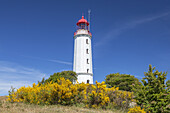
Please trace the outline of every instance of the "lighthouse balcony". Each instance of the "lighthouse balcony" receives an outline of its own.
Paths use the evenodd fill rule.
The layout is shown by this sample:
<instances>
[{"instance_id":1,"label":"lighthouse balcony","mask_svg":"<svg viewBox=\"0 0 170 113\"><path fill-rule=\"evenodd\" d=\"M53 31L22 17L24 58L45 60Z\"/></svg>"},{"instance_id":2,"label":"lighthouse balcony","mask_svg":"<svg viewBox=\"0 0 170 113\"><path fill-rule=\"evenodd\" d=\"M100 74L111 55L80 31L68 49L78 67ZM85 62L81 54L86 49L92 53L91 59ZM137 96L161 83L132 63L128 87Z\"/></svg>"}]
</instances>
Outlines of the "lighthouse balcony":
<instances>
[{"instance_id":1,"label":"lighthouse balcony","mask_svg":"<svg viewBox=\"0 0 170 113\"><path fill-rule=\"evenodd\" d=\"M92 36L91 32L87 30L84 29L80 29L78 30L74 33L74 37L75 35L79 35L83 34Z\"/></svg>"}]
</instances>

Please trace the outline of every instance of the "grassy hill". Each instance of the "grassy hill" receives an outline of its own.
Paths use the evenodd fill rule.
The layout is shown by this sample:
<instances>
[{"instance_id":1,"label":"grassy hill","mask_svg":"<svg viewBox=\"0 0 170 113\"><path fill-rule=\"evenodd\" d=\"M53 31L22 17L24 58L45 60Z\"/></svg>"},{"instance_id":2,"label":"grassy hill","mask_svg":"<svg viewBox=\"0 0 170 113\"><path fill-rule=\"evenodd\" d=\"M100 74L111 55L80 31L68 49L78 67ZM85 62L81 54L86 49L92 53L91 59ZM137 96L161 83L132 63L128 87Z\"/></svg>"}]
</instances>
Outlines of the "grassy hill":
<instances>
[{"instance_id":1,"label":"grassy hill","mask_svg":"<svg viewBox=\"0 0 170 113\"><path fill-rule=\"evenodd\" d=\"M68 106L54 105L44 106L31 104L17 103L10 103L6 101L7 97L3 96L0 96L0 113L24 113L22 112L27 113L124 113L124 112L117 110L111 110L95 109L89 109L80 107L72 106Z\"/></svg>"}]
</instances>

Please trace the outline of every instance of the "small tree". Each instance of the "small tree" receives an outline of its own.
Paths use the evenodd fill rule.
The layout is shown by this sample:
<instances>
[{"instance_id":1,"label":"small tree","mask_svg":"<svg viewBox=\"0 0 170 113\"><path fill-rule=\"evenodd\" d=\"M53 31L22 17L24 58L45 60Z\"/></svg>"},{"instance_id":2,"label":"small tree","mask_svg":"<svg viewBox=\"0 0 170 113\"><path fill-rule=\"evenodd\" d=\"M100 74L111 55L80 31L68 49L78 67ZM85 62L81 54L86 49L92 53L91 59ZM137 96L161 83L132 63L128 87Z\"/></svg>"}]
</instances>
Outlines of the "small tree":
<instances>
[{"instance_id":1,"label":"small tree","mask_svg":"<svg viewBox=\"0 0 170 113\"><path fill-rule=\"evenodd\" d=\"M155 67L153 69L151 65L149 65L149 71L144 73L145 76L142 81L143 84L141 85L135 85L133 90L134 90L137 102L138 106L139 105L146 110L151 112L154 113L159 113L168 112L169 109L170 111L168 104L170 104L170 94L167 90L167 85L166 87L165 81L167 73L163 72L158 72L158 70L154 71Z\"/></svg>"},{"instance_id":2,"label":"small tree","mask_svg":"<svg viewBox=\"0 0 170 113\"><path fill-rule=\"evenodd\" d=\"M69 79L72 83L73 82L77 80L77 74L75 72L71 71L64 71L56 73L55 73L49 77L49 78L45 80L45 83L53 81L51 82L57 82L57 79L61 79L59 78L64 77L65 79Z\"/></svg>"},{"instance_id":3,"label":"small tree","mask_svg":"<svg viewBox=\"0 0 170 113\"><path fill-rule=\"evenodd\" d=\"M45 83L45 78L43 77L41 81L42 82L38 81L39 86L40 85Z\"/></svg>"},{"instance_id":4,"label":"small tree","mask_svg":"<svg viewBox=\"0 0 170 113\"><path fill-rule=\"evenodd\" d=\"M114 86L119 87L120 90L131 91L132 91L132 85L137 84L141 84L138 79L131 75L125 74L116 73L114 74L107 75L105 81L108 86L109 87L113 87Z\"/></svg>"}]
</instances>

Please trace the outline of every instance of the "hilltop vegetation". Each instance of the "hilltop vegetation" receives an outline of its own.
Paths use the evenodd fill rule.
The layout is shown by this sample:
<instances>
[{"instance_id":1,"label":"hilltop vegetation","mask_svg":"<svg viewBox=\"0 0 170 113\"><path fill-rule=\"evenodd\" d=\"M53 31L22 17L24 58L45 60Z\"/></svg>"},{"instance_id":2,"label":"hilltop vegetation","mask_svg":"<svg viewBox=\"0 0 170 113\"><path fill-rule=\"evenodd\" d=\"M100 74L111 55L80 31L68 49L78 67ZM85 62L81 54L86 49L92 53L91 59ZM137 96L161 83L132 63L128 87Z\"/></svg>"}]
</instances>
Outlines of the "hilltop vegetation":
<instances>
[{"instance_id":1,"label":"hilltop vegetation","mask_svg":"<svg viewBox=\"0 0 170 113\"><path fill-rule=\"evenodd\" d=\"M42 105L29 104L18 102L13 103L9 102L6 101L7 97L4 96L0 96L0 113L97 113L95 112L100 113L123 113L122 111L118 110L111 110L95 109L91 109L75 106L71 106L55 105L46 105L42 106Z\"/></svg>"},{"instance_id":2,"label":"hilltop vegetation","mask_svg":"<svg viewBox=\"0 0 170 113\"><path fill-rule=\"evenodd\" d=\"M15 91L11 91L8 97L8 101L13 102L21 102L34 104L43 105L53 105L57 104L64 105L74 105L78 106L81 104L82 107L91 108L101 108L105 109L110 108L114 108L112 107L123 109L121 110L125 110L128 108L129 104L132 100L133 93L125 91L121 91L114 87L110 88L107 88L104 82L100 83L96 81L96 85L84 84L85 83L79 84L73 84L67 79L66 81L64 78L60 78L57 82L53 83L52 80L50 83L42 84L37 84L36 86L35 82L32 87L22 87L18 89L14 92Z\"/></svg>"},{"instance_id":3,"label":"hilltop vegetation","mask_svg":"<svg viewBox=\"0 0 170 113\"><path fill-rule=\"evenodd\" d=\"M105 109L116 110L114 109L120 110L123 112L127 112L129 108L129 113L143 113L150 112L155 113L159 112L168 113L170 110L170 100L169 79L166 84L165 82L167 74L168 73L155 71L150 64L149 68L149 72L145 73L145 77L140 84L139 80L130 75L115 73L117 74L111 74L106 77L106 83L110 84L106 86L105 82L100 83L96 81L96 84L92 85L93 84L83 84L85 83L77 84L72 84L71 80L76 80L76 73L69 71L70 72L65 71L60 73L56 73L50 76L50 78L46 80L44 79L36 84L34 83L32 87L22 87L14 91L13 89L9 92L8 101L12 103L26 103L40 105L55 105L74 106L83 107L81 108ZM114 84L121 87L121 90L119 90L119 87L115 87ZM137 106L134 106L135 104L136 102ZM73 73L69 75L68 73Z\"/></svg>"},{"instance_id":4,"label":"hilltop vegetation","mask_svg":"<svg viewBox=\"0 0 170 113\"><path fill-rule=\"evenodd\" d=\"M131 75L125 74L116 73L114 74L115 73L107 75L105 80L109 87L113 87L114 86L119 87L120 90L131 91L132 91L133 84L134 85L141 85L141 84L138 79Z\"/></svg>"},{"instance_id":5,"label":"hilltop vegetation","mask_svg":"<svg viewBox=\"0 0 170 113\"><path fill-rule=\"evenodd\" d=\"M51 82L56 83L58 82L58 79L63 78L65 78L67 81L67 79L71 81L72 82L77 80L77 74L75 72L71 71L61 71L63 72L54 73L52 76L51 74L49 78L45 80L45 78L42 79L41 82L38 81L39 84L43 84Z\"/></svg>"},{"instance_id":6,"label":"hilltop vegetation","mask_svg":"<svg viewBox=\"0 0 170 113\"><path fill-rule=\"evenodd\" d=\"M152 112L153 113L166 113L170 112L170 91L168 87L169 87L169 82L168 80L166 84L165 82L167 74L168 73L162 72L164 73L157 71L159 70L153 71L155 70L155 66L153 69L151 65L149 65L149 71L144 73L145 77L142 80L143 85L135 85L133 90L136 97L137 103L139 105L143 108L144 108L148 111Z\"/></svg>"}]
</instances>

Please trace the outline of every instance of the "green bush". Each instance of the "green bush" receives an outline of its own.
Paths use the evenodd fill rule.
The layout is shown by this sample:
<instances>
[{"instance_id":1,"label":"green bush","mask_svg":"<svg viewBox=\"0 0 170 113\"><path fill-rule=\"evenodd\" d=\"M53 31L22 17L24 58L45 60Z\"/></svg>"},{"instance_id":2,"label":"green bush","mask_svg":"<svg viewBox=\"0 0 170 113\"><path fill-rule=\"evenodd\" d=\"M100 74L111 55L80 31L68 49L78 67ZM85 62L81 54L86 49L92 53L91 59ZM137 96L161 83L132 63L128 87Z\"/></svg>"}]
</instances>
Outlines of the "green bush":
<instances>
[{"instance_id":1,"label":"green bush","mask_svg":"<svg viewBox=\"0 0 170 113\"><path fill-rule=\"evenodd\" d=\"M141 84L138 79L131 75L125 74L116 73L114 74L107 75L105 80L107 85L109 86L107 87L113 87L114 86L119 87L120 90L131 91L132 91L132 85L137 84Z\"/></svg>"},{"instance_id":2,"label":"green bush","mask_svg":"<svg viewBox=\"0 0 170 113\"><path fill-rule=\"evenodd\" d=\"M61 71L63 72L53 73L55 74L51 75L50 76L48 79L44 80L44 77L42 81L41 80L42 85L44 83L48 83L52 81L54 83L56 83L58 79L62 78L63 76L67 81L67 79L71 81L71 82L75 82L77 79L77 74L75 72L71 71Z\"/></svg>"},{"instance_id":3,"label":"green bush","mask_svg":"<svg viewBox=\"0 0 170 113\"><path fill-rule=\"evenodd\" d=\"M136 85L134 86L134 90L137 102L138 106L139 105L147 111L153 113L165 113L169 111L170 109L169 107L170 103L170 92L169 92L166 84L165 83L167 73L163 72L158 72L158 70L154 71L155 67L153 69L151 65L149 65L149 71L144 74L145 76L142 80L143 85Z\"/></svg>"}]
</instances>

